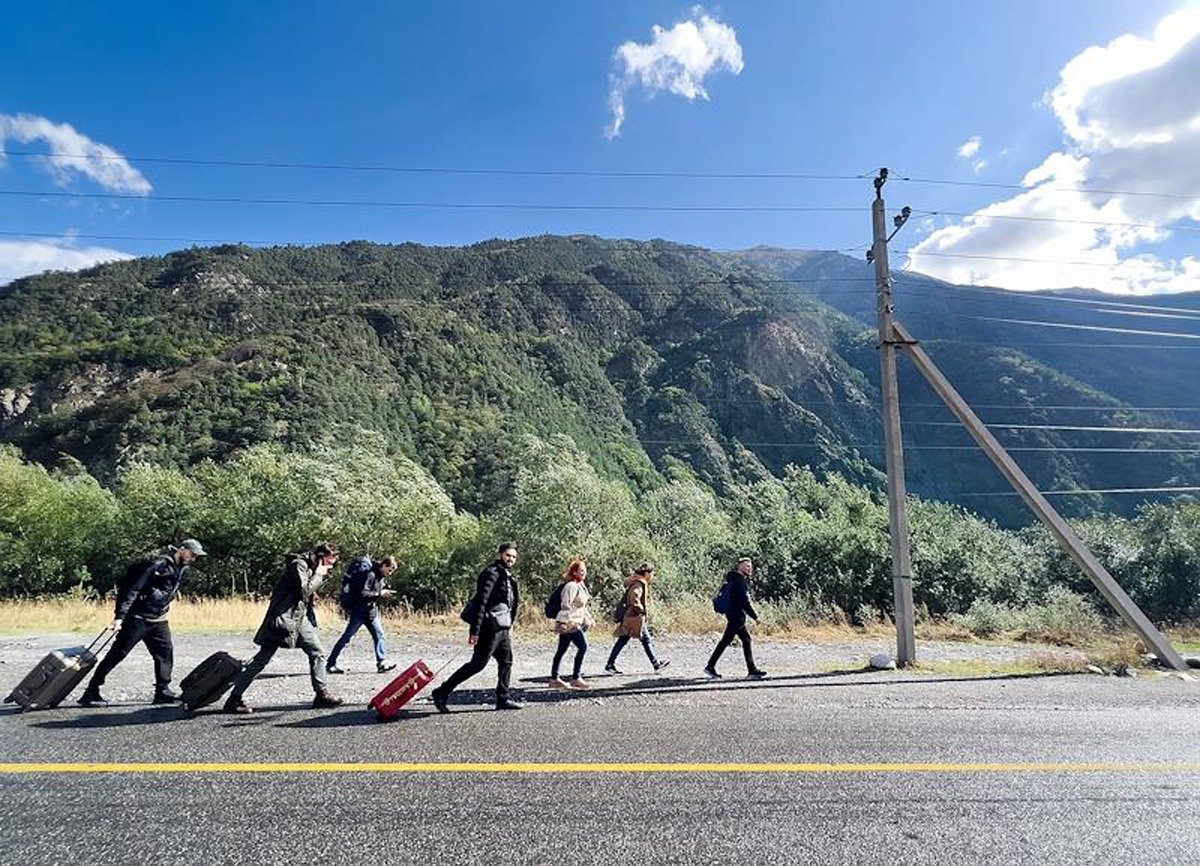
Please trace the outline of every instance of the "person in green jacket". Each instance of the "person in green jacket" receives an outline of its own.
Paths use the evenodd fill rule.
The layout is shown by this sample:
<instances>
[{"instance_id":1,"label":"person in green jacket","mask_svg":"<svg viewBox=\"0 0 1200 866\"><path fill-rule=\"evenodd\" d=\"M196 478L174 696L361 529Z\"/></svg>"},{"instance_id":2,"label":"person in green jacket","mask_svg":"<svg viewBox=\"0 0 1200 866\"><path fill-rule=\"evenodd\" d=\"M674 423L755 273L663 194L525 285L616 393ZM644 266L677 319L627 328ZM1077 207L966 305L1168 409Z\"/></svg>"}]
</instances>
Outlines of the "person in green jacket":
<instances>
[{"instance_id":1,"label":"person in green jacket","mask_svg":"<svg viewBox=\"0 0 1200 866\"><path fill-rule=\"evenodd\" d=\"M338 559L338 549L332 544L322 543L317 545L306 555L293 554L288 557L283 574L275 587L264 619L254 638L260 649L238 678L224 707L226 713L249 714L254 710L242 700L245 692L280 648L300 648L308 655L312 686L315 693L313 708L330 708L340 706L343 700L329 693L326 687L325 653L319 637L314 607L314 594Z\"/></svg>"}]
</instances>

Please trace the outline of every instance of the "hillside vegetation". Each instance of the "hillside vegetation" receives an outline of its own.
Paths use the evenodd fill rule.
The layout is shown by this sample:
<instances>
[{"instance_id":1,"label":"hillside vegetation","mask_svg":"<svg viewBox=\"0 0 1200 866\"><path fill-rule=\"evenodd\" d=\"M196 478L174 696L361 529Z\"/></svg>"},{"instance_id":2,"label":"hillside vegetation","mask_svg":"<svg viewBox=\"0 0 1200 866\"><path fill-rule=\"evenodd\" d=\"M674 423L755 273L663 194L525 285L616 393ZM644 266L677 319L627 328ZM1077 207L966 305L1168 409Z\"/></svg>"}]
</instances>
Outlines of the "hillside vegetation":
<instances>
[{"instance_id":1,"label":"hillside vegetation","mask_svg":"<svg viewBox=\"0 0 1200 866\"><path fill-rule=\"evenodd\" d=\"M856 261L823 253L721 254L669 243L546 237L447 248L357 243L307 248L217 247L27 278L0 289L0 460L0 586L7 595L105 590L123 559L185 533L202 537L213 552L193 588L212 593L260 591L274 576L281 553L326 536L351 549L401 552L404 591L416 605L446 606L458 598L496 540L511 536L525 549L523 569L537 592L550 586L571 555L590 557L603 588L615 587L636 558L660 561L667 594L707 596L732 556L747 551L761 558L763 595L800 610L875 617L890 604L869 273ZM990 465L969 451L910 451L909 476L914 493L948 502L913 502L918 598L934 614L965 614L980 600L1003 607L1039 603L1054 585L1088 589L1035 529L1020 529L1019 502L973 494L1002 490ZM1178 422L1128 407L1150 404L1109 365L1089 379L1090 368L994 342L962 320L952 286L913 282L912 330L961 340L929 347L970 400L993 405L1094 407L1087 424ZM1161 619L1195 616L1197 508L1153 506L1135 514L1129 497L1065 499L1131 591ZM1034 450L1020 457L1037 482L1054 488L1197 484L1198 461L1171 437L1157 437L1158 454ZM1087 444L1111 434L1027 430L1005 440L1031 448ZM912 422L945 420L913 378L901 382ZM967 444L961 430L917 425L909 445ZM1159 378L1183 383L1184 375L1160 364Z\"/></svg>"}]
</instances>

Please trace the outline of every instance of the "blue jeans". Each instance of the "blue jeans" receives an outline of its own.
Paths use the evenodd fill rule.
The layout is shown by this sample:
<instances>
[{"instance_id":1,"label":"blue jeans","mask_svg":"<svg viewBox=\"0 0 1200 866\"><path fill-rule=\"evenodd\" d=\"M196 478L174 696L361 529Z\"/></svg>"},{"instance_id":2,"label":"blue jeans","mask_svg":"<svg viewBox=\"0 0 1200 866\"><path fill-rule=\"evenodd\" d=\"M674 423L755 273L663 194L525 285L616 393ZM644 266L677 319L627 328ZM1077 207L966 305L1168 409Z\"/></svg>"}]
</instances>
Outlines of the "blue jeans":
<instances>
[{"instance_id":1,"label":"blue jeans","mask_svg":"<svg viewBox=\"0 0 1200 866\"><path fill-rule=\"evenodd\" d=\"M573 669L573 676L577 679L581 676L583 661L588 649L585 633L582 629L576 629L575 631L558 635L558 647L552 663L551 672L551 678L558 678L560 665L569 647L574 644L577 650L574 658Z\"/></svg>"},{"instance_id":2,"label":"blue jeans","mask_svg":"<svg viewBox=\"0 0 1200 866\"><path fill-rule=\"evenodd\" d=\"M643 623L639 639L647 657L653 666L657 666L658 662L647 626ZM618 656L630 640L629 636L619 636L614 644L607 663L606 667L614 667Z\"/></svg>"},{"instance_id":3,"label":"blue jeans","mask_svg":"<svg viewBox=\"0 0 1200 866\"><path fill-rule=\"evenodd\" d=\"M345 630L334 646L328 658L328 666L334 667L340 653L346 646L361 627L365 626L373 639L375 656L378 665L386 660L385 647L385 638L380 614L378 608L374 606L357 608L349 611L348 622Z\"/></svg>"}]
</instances>

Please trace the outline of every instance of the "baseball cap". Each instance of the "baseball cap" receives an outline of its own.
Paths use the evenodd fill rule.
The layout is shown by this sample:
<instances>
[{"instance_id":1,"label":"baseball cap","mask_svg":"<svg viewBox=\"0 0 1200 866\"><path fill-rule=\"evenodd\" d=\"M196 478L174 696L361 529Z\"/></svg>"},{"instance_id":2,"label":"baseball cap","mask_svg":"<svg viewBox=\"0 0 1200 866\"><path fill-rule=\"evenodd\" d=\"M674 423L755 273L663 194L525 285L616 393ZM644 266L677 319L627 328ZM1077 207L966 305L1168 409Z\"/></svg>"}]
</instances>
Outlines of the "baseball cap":
<instances>
[{"instance_id":1,"label":"baseball cap","mask_svg":"<svg viewBox=\"0 0 1200 866\"><path fill-rule=\"evenodd\" d=\"M194 539L185 539L180 545L180 549L187 549L197 556L206 556L207 554L198 540Z\"/></svg>"}]
</instances>

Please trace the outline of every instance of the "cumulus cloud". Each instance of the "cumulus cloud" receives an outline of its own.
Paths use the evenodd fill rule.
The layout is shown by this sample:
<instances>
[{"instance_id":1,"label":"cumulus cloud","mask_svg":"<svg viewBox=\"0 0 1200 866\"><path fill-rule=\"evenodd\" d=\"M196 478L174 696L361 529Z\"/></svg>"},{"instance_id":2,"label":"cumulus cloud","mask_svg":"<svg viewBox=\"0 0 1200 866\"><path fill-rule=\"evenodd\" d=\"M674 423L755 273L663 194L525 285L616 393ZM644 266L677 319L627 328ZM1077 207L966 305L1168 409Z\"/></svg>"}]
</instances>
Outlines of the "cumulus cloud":
<instances>
[{"instance_id":1,"label":"cumulus cloud","mask_svg":"<svg viewBox=\"0 0 1200 866\"><path fill-rule=\"evenodd\" d=\"M958 148L957 153L958 157L964 159L970 159L978 154L982 144L981 136L975 135L969 138Z\"/></svg>"},{"instance_id":2,"label":"cumulus cloud","mask_svg":"<svg viewBox=\"0 0 1200 866\"><path fill-rule=\"evenodd\" d=\"M94 141L67 123L56 123L44 117L25 114L9 115L0 113L0 148L6 147L9 140L21 144L46 144L49 153L36 159L37 164L50 173L58 183L65 185L75 176L85 176L108 190L147 196L152 190L150 182L118 152L110 146ZM0 163L6 158L0 154Z\"/></svg>"},{"instance_id":3,"label":"cumulus cloud","mask_svg":"<svg viewBox=\"0 0 1200 866\"><path fill-rule=\"evenodd\" d=\"M124 252L99 246L81 247L65 240L36 238L27 240L0 240L0 285L4 285L17 278L50 270L78 270L104 262L129 259L134 257Z\"/></svg>"},{"instance_id":4,"label":"cumulus cloud","mask_svg":"<svg viewBox=\"0 0 1200 866\"><path fill-rule=\"evenodd\" d=\"M1188 256L1176 260L1149 249L1171 238L1171 226L1183 220L1200 221L1200 54L1200 8L1189 7L1164 18L1149 37L1124 35L1103 46L1091 46L1067 63L1045 101L1063 127L1065 147L1048 155L1021 180L1024 191L980 209L956 224L941 228L909 250L908 267L948 280L1022 289L1077 286L1143 294L1200 289L1200 259Z\"/></svg>"},{"instance_id":5,"label":"cumulus cloud","mask_svg":"<svg viewBox=\"0 0 1200 866\"><path fill-rule=\"evenodd\" d=\"M669 29L654 24L650 43L625 42L617 48L614 59L615 69L610 77L609 104L611 118L604 135L610 139L619 135L626 116L625 97L630 90L640 87L652 96L665 91L678 95L690 101L709 98L703 82L712 73L723 68L737 76L744 67L741 48L734 29L709 15L698 5L691 11L691 17L677 23Z\"/></svg>"}]
</instances>

